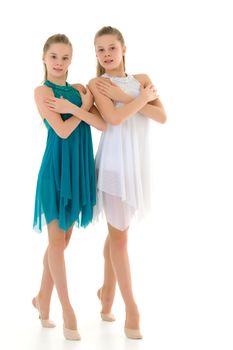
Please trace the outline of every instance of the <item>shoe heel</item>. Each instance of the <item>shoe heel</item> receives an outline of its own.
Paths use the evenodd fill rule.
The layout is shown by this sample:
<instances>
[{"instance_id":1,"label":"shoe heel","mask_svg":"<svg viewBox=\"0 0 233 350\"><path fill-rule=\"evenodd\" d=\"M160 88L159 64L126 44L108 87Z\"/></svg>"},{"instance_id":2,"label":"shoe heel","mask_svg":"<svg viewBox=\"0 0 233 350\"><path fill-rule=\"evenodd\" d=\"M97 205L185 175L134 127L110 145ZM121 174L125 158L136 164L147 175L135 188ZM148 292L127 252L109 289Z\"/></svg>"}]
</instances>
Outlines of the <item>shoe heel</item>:
<instances>
[{"instance_id":1,"label":"shoe heel","mask_svg":"<svg viewBox=\"0 0 233 350\"><path fill-rule=\"evenodd\" d=\"M39 317L41 324L43 328L52 328L56 327L56 325L52 320L48 319L42 319L41 316L40 306L39 302L38 297L35 297L35 305L32 306L35 306L39 313Z\"/></svg>"},{"instance_id":2,"label":"shoe heel","mask_svg":"<svg viewBox=\"0 0 233 350\"><path fill-rule=\"evenodd\" d=\"M104 313L100 312L101 318L103 321L110 322L114 322L116 319L113 313L109 312L111 313ZM102 288L101 288L97 291L97 295L102 305L102 299L101 301L102 293Z\"/></svg>"}]
</instances>

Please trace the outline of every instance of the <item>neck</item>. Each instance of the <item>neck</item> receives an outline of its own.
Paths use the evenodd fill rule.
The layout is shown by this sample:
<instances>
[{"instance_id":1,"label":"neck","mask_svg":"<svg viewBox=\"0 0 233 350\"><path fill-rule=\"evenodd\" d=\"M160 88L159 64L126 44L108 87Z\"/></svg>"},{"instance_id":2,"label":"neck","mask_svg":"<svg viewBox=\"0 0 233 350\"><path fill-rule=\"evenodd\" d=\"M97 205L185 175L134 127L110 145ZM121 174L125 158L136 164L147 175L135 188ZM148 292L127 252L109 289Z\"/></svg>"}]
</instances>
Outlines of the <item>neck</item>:
<instances>
[{"instance_id":1,"label":"neck","mask_svg":"<svg viewBox=\"0 0 233 350\"><path fill-rule=\"evenodd\" d=\"M51 75L48 75L47 80L48 80L57 85L64 86L66 86L66 77L62 77L58 78Z\"/></svg>"},{"instance_id":2,"label":"neck","mask_svg":"<svg viewBox=\"0 0 233 350\"><path fill-rule=\"evenodd\" d=\"M125 70L117 68L115 69L109 70L105 70L106 74L108 74L112 76L119 77L125 77L128 75L123 71Z\"/></svg>"}]
</instances>

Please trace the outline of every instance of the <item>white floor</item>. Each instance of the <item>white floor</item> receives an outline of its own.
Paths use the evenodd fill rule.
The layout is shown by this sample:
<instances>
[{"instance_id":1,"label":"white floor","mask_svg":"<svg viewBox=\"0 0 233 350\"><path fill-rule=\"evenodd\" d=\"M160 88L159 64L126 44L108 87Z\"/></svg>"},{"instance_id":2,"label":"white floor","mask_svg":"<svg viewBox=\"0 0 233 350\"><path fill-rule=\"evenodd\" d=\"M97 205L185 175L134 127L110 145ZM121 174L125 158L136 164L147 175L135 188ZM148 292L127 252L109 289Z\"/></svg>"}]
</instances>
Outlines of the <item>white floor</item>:
<instances>
[{"instance_id":1,"label":"white floor","mask_svg":"<svg viewBox=\"0 0 233 350\"><path fill-rule=\"evenodd\" d=\"M166 350L197 350L217 349L232 350L233 346L232 334L233 322L232 313L233 309L232 258L232 247L225 243L231 239L229 234L223 232L221 241L213 231L211 240L201 231L192 238L192 229L187 237L182 228L177 234L166 232L168 225L164 222L164 230L148 223L130 232L129 247L135 296L141 312L141 325L144 340L134 341L126 338L123 331L124 321L124 308L118 289L113 310L117 318L116 322L109 324L101 321L99 314L100 306L95 292L102 282L102 262L101 251L105 236L105 226L93 227L79 233L76 229L66 256L70 296L77 315L79 330L83 340L79 342L70 342L63 339L61 311L56 293L54 291L51 308L51 318L58 324L55 329L42 329L36 311L31 304L31 299L36 293L40 280L42 255L46 244L46 233L41 236L29 230L22 243L29 248L22 250L19 244L13 246L11 255L9 249L1 264L2 276L1 275L0 349L8 350L58 350L62 349L127 350L151 349Z\"/></svg>"}]
</instances>

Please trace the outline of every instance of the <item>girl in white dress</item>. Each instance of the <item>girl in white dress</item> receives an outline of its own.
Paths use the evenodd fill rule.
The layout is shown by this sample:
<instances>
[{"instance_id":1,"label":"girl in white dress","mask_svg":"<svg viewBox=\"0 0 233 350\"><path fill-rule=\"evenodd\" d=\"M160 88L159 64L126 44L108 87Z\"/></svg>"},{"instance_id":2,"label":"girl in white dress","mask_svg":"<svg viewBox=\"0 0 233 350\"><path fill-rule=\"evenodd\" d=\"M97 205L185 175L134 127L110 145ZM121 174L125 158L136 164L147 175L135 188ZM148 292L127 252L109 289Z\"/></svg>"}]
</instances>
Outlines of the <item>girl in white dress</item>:
<instances>
[{"instance_id":1,"label":"girl in white dress","mask_svg":"<svg viewBox=\"0 0 233 350\"><path fill-rule=\"evenodd\" d=\"M134 217L142 218L149 208L150 200L148 129L149 118L161 123L166 122L166 114L155 89L149 77L145 74L127 75L125 71L125 55L126 49L122 35L116 28L104 27L97 32L95 39L95 46L97 61L97 77L89 82L89 88L94 96L95 102L102 116L108 124L107 129L102 135L96 157L97 189L97 195L96 218L104 211L108 225L108 235L105 243L104 252L105 261L103 286L97 292L102 304L101 316L103 320L114 322L115 318L111 311L115 293L116 281L118 283L126 308L125 335L136 340L142 338L139 323L139 314L132 290L130 268L127 249L127 236L130 224Z\"/></svg>"}]
</instances>

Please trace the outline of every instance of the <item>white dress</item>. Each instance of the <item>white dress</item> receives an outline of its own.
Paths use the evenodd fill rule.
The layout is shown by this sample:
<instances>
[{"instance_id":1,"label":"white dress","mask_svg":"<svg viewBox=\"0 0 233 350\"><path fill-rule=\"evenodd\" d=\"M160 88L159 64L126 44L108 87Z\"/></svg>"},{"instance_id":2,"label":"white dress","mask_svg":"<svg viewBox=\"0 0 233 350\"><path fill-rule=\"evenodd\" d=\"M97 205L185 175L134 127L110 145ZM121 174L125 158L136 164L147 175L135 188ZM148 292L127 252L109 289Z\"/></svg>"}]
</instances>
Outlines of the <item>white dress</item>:
<instances>
[{"instance_id":1,"label":"white dress","mask_svg":"<svg viewBox=\"0 0 233 350\"><path fill-rule=\"evenodd\" d=\"M97 204L94 210L94 222L104 212L108 223L112 226L120 230L124 230L129 227L131 221L134 217L139 219L143 218L150 208L150 183L149 160L149 147L148 142L149 132L149 118L137 112L119 125L115 126L108 124L106 131L102 133L95 161L97 182ZM103 77L108 78L128 94L134 97L138 96L140 92L140 83L131 75L124 77L114 77L104 73ZM121 107L124 103L115 102L115 107Z\"/></svg>"}]
</instances>

